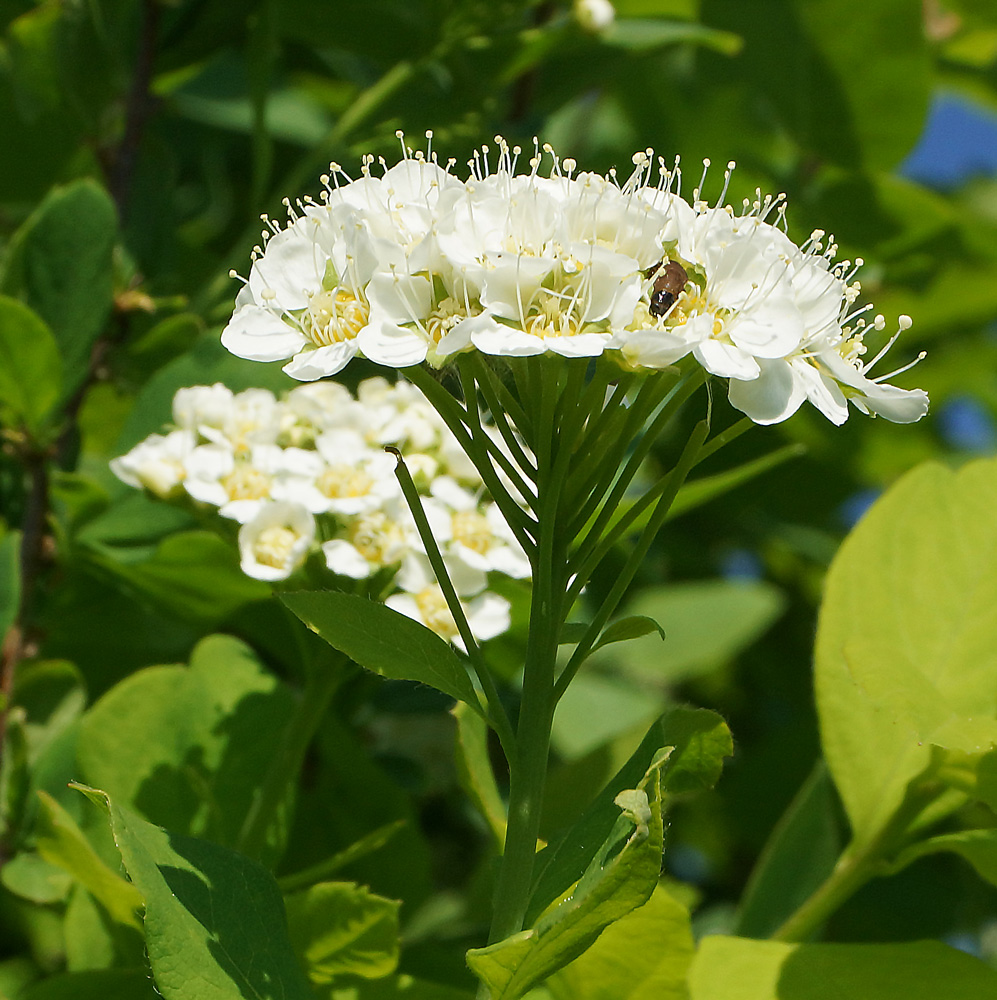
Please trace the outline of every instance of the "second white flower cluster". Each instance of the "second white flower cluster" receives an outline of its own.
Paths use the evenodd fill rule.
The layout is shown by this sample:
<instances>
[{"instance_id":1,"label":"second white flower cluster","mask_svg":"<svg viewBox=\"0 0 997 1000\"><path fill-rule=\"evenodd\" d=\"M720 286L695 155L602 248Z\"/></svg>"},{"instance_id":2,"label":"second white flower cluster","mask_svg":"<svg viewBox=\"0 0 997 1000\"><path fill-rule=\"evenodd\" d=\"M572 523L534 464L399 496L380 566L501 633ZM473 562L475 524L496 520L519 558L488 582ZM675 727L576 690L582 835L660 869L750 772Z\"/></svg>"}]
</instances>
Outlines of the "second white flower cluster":
<instances>
[{"instance_id":1,"label":"second white flower cluster","mask_svg":"<svg viewBox=\"0 0 997 1000\"><path fill-rule=\"evenodd\" d=\"M286 580L312 556L329 571L346 579L376 581L386 603L459 645L456 628L394 474L396 458L384 450L386 445L399 449L423 497L423 505L476 638L494 638L509 627L509 603L487 588L489 572L526 579L531 566L495 505L483 497L481 480L438 415L414 386L373 378L360 383L356 398L343 386L326 381L295 387L282 400L262 388L235 393L221 384L180 389L173 400L173 428L150 436L110 465L123 482L165 499L216 508L221 517L237 522L241 567L248 576L267 581Z\"/></svg>"}]
</instances>

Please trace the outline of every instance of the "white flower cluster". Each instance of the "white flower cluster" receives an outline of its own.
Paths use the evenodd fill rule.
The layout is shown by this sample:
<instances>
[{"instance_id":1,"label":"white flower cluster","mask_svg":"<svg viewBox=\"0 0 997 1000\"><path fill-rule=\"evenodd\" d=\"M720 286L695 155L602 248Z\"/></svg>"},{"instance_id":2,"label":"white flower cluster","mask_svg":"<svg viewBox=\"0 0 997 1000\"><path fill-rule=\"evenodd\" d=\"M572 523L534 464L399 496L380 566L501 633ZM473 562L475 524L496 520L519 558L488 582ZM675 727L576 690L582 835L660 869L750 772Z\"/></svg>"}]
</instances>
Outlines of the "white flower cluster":
<instances>
[{"instance_id":1,"label":"white flower cluster","mask_svg":"<svg viewBox=\"0 0 997 1000\"><path fill-rule=\"evenodd\" d=\"M439 416L414 386L373 378L360 383L356 398L343 386L325 381L295 387L280 401L268 390L252 389L235 394L222 384L179 389L173 401L173 430L152 435L110 464L118 479L162 498L208 505L237 523L242 571L264 581L285 580L318 550L328 570L343 577L364 580L383 570L391 574L386 603L459 645L457 630L394 475L396 458L385 451L385 445L399 449L423 497L423 505L475 637L491 639L509 627L509 603L486 588L490 571L522 579L530 576L530 564L495 505L483 498L480 478Z\"/></svg>"},{"instance_id":2,"label":"white flower cluster","mask_svg":"<svg viewBox=\"0 0 997 1000\"><path fill-rule=\"evenodd\" d=\"M832 263L837 247L818 230L799 248L784 233L782 198L764 197L736 212L720 200L713 208L694 193L692 205L679 195L681 172L659 163L655 181L651 151L635 154L633 175L621 186L610 176L577 172L574 162L537 149L526 173L517 173L519 150L500 142L494 170L484 149L471 163L471 176L463 182L430 155L412 154L376 175L369 156L355 181L333 163L320 203L308 200L291 208L286 228L270 222L221 341L236 356L263 361L290 359L284 371L306 382L337 373L357 354L396 369L425 362L439 367L463 351L515 357L550 352L569 357L609 355L628 369L664 369L690 354L710 373L730 379L730 402L760 424L785 420L807 399L836 424L847 419L849 400L859 409L901 422L918 420L929 402L924 391L900 389L868 376L872 363L863 363L865 331L884 328L882 316L867 324L868 307L854 308L859 289L851 262ZM539 172L549 156L548 176Z\"/></svg>"}]
</instances>

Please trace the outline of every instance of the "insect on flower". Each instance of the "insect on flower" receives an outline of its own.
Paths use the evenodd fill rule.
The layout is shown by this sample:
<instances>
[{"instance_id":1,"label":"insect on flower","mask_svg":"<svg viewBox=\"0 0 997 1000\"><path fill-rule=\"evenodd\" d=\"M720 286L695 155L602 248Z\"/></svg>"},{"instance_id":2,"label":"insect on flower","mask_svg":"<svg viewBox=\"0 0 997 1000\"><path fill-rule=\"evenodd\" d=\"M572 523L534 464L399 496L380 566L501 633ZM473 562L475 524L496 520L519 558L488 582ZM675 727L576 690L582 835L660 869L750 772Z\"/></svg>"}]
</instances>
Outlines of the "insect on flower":
<instances>
[{"instance_id":1,"label":"insect on flower","mask_svg":"<svg viewBox=\"0 0 997 1000\"><path fill-rule=\"evenodd\" d=\"M649 279L654 276L654 284L651 293L649 311L651 315L657 317L664 316L670 309L679 295L683 291L688 280L688 273L678 262L664 259L644 272L644 276Z\"/></svg>"}]
</instances>

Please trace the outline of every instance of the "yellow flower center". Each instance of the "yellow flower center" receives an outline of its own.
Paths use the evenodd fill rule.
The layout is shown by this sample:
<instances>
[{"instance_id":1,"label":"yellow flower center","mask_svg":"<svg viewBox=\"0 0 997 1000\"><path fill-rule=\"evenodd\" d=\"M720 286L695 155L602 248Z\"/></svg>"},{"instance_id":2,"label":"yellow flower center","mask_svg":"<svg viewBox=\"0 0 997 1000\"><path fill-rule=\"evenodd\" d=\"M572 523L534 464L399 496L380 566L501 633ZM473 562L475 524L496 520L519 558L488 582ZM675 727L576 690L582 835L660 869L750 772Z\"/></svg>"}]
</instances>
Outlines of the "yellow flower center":
<instances>
[{"instance_id":1,"label":"yellow flower center","mask_svg":"<svg viewBox=\"0 0 997 1000\"><path fill-rule=\"evenodd\" d=\"M247 463L240 463L225 477L221 481L230 501L263 499L268 497L271 483L271 476Z\"/></svg>"},{"instance_id":2,"label":"yellow flower center","mask_svg":"<svg viewBox=\"0 0 997 1000\"><path fill-rule=\"evenodd\" d=\"M426 626L439 635L448 640L457 636L459 632L439 585L433 584L414 595L415 602Z\"/></svg>"},{"instance_id":3,"label":"yellow flower center","mask_svg":"<svg viewBox=\"0 0 997 1000\"><path fill-rule=\"evenodd\" d=\"M385 566L399 561L403 553L404 545L404 536L399 526L381 511L375 511L354 521L348 532L349 540L361 555L371 563L378 566Z\"/></svg>"},{"instance_id":4,"label":"yellow flower center","mask_svg":"<svg viewBox=\"0 0 997 1000\"><path fill-rule=\"evenodd\" d=\"M321 291L310 297L304 325L306 336L317 346L327 346L353 339L367 323L369 318L369 306L365 299L357 297L346 288L338 288L330 291Z\"/></svg>"},{"instance_id":5,"label":"yellow flower center","mask_svg":"<svg viewBox=\"0 0 997 1000\"><path fill-rule=\"evenodd\" d=\"M258 563L275 568L280 568L285 566L292 553L294 545L297 540L297 536L288 526L274 525L261 531L253 546L253 552Z\"/></svg>"},{"instance_id":6,"label":"yellow flower center","mask_svg":"<svg viewBox=\"0 0 997 1000\"><path fill-rule=\"evenodd\" d=\"M493 541L493 532L486 517L475 511L460 511L453 514L452 519L452 532L454 541L462 544L480 554L485 554L489 549Z\"/></svg>"},{"instance_id":7,"label":"yellow flower center","mask_svg":"<svg viewBox=\"0 0 997 1000\"><path fill-rule=\"evenodd\" d=\"M574 307L575 303L571 293L554 293L542 289L532 306L529 314L525 320L525 330L532 335L542 337L551 336L555 337L572 336L581 332L581 325Z\"/></svg>"},{"instance_id":8,"label":"yellow flower center","mask_svg":"<svg viewBox=\"0 0 997 1000\"><path fill-rule=\"evenodd\" d=\"M316 481L317 488L326 496L332 499L354 498L367 495L374 484L374 480L364 469L342 464L327 467L321 474Z\"/></svg>"}]
</instances>

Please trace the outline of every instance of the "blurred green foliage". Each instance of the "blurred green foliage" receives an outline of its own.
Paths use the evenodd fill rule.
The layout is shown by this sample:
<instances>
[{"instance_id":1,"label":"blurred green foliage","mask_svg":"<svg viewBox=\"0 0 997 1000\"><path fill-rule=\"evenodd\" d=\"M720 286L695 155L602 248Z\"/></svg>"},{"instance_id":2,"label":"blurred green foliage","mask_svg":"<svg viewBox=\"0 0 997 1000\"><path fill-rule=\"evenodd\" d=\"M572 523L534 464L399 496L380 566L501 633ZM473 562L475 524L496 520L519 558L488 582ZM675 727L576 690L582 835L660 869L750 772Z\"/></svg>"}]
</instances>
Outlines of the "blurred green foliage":
<instances>
[{"instance_id":1,"label":"blurred green foliage","mask_svg":"<svg viewBox=\"0 0 997 1000\"><path fill-rule=\"evenodd\" d=\"M810 667L815 620L826 568L857 511L901 474L928 457L954 467L992 446L997 407L997 178L979 178L947 193L919 186L896 171L919 137L932 96L944 88L997 110L997 9L982 0L618 0L615 24L601 35L583 32L568 2L509 0L148 0L7 0L0 9L0 617L3 634L4 764L0 800L0 998L152 997L135 926L109 912L131 905L121 868L148 898L148 953L164 996L201 997L156 968L184 933L211 962L229 934L247 954L271 948L281 968L295 969L292 948L341 976L321 997L467 997L474 986L463 952L483 942L495 836L460 793L494 804L480 740L455 764L448 702L405 681L376 679L337 659L259 584L240 575L233 549L190 518L125 489L106 463L169 420L172 392L193 382L285 388L279 366L240 362L217 345L236 290L228 269L246 270L265 213L282 216L281 198L316 194L330 159L354 173L364 152L393 158L398 130L462 164L497 133L529 149L536 135L588 169L628 172L635 148L681 157L690 190L710 156L704 198L718 198L723 163L737 160L729 196L735 206L758 189L788 193L790 235L833 231L842 257L864 257L863 292L889 320L908 312L916 323L893 353L898 367L925 346L929 358L900 382L928 389L934 412L912 428L856 418L840 429L803 410L787 424L746 435L702 471L710 475L792 444L804 453L669 522L643 569L625 612L653 616L665 631L598 650L559 710L543 836L553 840L633 756L650 722L680 701L717 710L735 733L736 752L715 792L676 803L667 833L666 870L686 886L651 900L668 922L689 905L695 929L767 935L799 900L760 898L758 887L785 884L778 865L758 869L743 913L734 911L779 817L794 802L772 841L801 884L817 885L844 837L846 815L823 773ZM963 940L997 965L997 891L952 855L961 852L993 883L993 848L959 831L995 827L992 772L975 763L976 799L948 818L950 842L905 858L898 875L868 884L828 922L828 942ZM323 889L325 875L293 904L290 934L257 937L251 914L225 901L213 926L186 927L157 881L165 867L198 907L215 898L197 874L248 883L259 898L275 897L282 877L341 864L354 889ZM845 995L871 951L836 957L774 942L763 955L730 938L699 954L691 969L697 1000L727 995L711 969L793 981L793 963L823 960ZM315 920L341 896L378 943L400 918L404 944L396 967ZM582 996L580 984L615 974L607 945L550 983L551 996ZM640 972L678 998L693 946L679 920L673 961ZM988 991L992 980L949 955L942 980ZM915 984L926 953L895 944L882 953ZM77 778L102 787L121 853L104 814L66 784ZM302 704L323 721L313 744L295 738ZM88 850L88 878L65 876L67 845ZM495 654L514 673L523 638L520 627ZM308 986L287 971L287 995L307 995ZM875 614L873 595L852 609L856 617ZM356 363L344 376L352 383L371 371ZM843 576L860 579L865 550ZM362 981L367 966L377 969L377 990Z\"/></svg>"}]
</instances>

